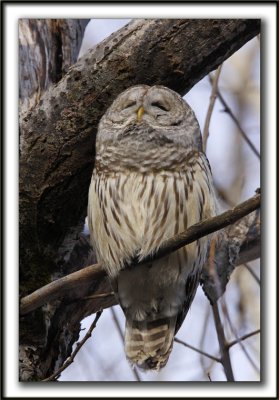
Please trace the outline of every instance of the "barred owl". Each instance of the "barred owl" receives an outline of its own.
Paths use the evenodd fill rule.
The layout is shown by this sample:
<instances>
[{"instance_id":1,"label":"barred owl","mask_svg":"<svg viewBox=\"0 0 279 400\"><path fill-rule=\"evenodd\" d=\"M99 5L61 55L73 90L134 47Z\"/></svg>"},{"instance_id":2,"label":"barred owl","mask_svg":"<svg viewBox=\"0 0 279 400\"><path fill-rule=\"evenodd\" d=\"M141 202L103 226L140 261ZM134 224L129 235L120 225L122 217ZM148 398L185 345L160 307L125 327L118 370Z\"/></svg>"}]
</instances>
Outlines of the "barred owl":
<instances>
[{"instance_id":1,"label":"barred owl","mask_svg":"<svg viewBox=\"0 0 279 400\"><path fill-rule=\"evenodd\" d=\"M206 157L202 151L200 129L196 118L190 106L175 92L163 86L138 85L128 89L119 95L101 119L99 124L96 142L96 160L89 191L88 212L88 219L92 242L97 254L98 259L109 275L115 294L126 317L125 348L127 358L133 363L145 369L159 369L166 364L173 346L174 335L180 327L194 298L199 281L201 269L207 254L209 238L203 238L172 253L159 260L133 267L133 259L141 260L145 257L156 252L163 241L186 229L193 224L216 214L216 204L210 168Z\"/></svg>"}]
</instances>

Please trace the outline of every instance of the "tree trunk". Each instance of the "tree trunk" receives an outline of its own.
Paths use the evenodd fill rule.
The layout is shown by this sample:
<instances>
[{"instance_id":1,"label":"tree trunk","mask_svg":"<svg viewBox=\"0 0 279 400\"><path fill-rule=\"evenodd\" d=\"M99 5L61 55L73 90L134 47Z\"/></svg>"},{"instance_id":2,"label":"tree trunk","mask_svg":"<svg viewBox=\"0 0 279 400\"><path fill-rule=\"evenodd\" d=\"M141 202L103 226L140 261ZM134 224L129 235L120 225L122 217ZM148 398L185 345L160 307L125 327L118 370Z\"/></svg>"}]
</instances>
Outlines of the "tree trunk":
<instances>
[{"instance_id":1,"label":"tree trunk","mask_svg":"<svg viewBox=\"0 0 279 400\"><path fill-rule=\"evenodd\" d=\"M22 125L27 114L32 115L44 92L52 85L57 83L68 71L71 65L76 63L85 28L89 20L41 19L19 19L19 88L20 132L22 132ZM20 381L41 379L48 370L53 368L52 363L59 357L57 349L57 354L53 354L56 348L48 354L49 346L43 351L43 347L36 351L42 344L47 335L46 325L49 317L46 313L40 311L20 321ZM20 250L20 297L38 285L48 282L51 276L45 271L40 271L41 261L40 252L43 257L43 250L38 252L37 260L31 256L29 261L28 257L21 259L24 252L32 248L32 238L25 240L24 236L20 235L20 249L25 247L24 251ZM37 228L31 223L30 232L35 228L32 234L35 248L37 243L36 232ZM24 179L27 186L32 182L32 178L27 175ZM40 132L34 131L34 139L39 137ZM24 163L28 165L30 161L27 156ZM86 249L83 245L83 254L86 255ZM21 144L25 145L24 140L21 136ZM26 227L31 221L26 220ZM20 169L20 178L23 173ZM24 193L20 193L23 197L24 202ZM22 157L19 164L22 165ZM50 338L51 329L48 334ZM78 333L78 323L76 329Z\"/></svg>"},{"instance_id":2,"label":"tree trunk","mask_svg":"<svg viewBox=\"0 0 279 400\"><path fill-rule=\"evenodd\" d=\"M19 85L20 115L24 115L24 112L36 105L39 101L41 96L50 85L59 82L62 77L66 74L72 64L76 62L81 44L85 28L89 20L41 19L19 19Z\"/></svg>"},{"instance_id":3,"label":"tree trunk","mask_svg":"<svg viewBox=\"0 0 279 400\"><path fill-rule=\"evenodd\" d=\"M82 21L57 20L47 22L39 20L22 20L20 56L25 58L31 50L30 65L27 69L22 59L20 73L21 78L20 91L21 100L20 131L19 222L20 244L20 293L22 297L58 277L83 267L87 262L78 262L77 255L80 248L80 235L86 214L87 196L94 160L94 143L98 122L104 111L121 91L134 84L163 84L184 95L197 82L226 59L260 31L260 20L135 20L92 49L72 67L67 68L76 58L82 34L86 23ZM80 320L101 306L106 306L106 300L78 301L71 302L58 300L21 318L20 333L21 380L36 380L44 378L60 366L70 353L72 344L78 337ZM92 281L91 287L78 294L80 298L90 292L95 294L107 290L107 281ZM82 251L94 258L90 249L85 242ZM36 45L24 43L31 36ZM34 65L37 51L40 55L38 65Z\"/></svg>"}]
</instances>

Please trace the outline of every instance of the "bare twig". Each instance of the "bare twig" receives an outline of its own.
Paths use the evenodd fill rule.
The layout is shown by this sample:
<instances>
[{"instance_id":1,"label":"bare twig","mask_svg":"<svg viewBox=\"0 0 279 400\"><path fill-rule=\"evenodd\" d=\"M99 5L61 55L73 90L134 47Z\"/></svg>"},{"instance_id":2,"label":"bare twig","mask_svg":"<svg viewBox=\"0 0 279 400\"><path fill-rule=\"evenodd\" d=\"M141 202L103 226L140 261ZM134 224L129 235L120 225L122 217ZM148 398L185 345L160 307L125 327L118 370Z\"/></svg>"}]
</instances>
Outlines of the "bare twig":
<instances>
[{"instance_id":1,"label":"bare twig","mask_svg":"<svg viewBox=\"0 0 279 400\"><path fill-rule=\"evenodd\" d=\"M111 311L113 318L114 321L118 332L121 338L123 343L124 343L124 335L121 329L121 327L119 321L117 317L117 315L114 309L114 307L111 307ZM137 370L131 366L131 370L133 374L135 377L136 381L141 381L140 377Z\"/></svg>"},{"instance_id":2,"label":"bare twig","mask_svg":"<svg viewBox=\"0 0 279 400\"><path fill-rule=\"evenodd\" d=\"M224 98L219 89L217 89L217 95L220 101L224 107L224 111L228 113L236 125L241 135L246 142L257 157L260 159L260 154L245 132L241 126L237 118L234 114L231 109L228 105ZM210 77L211 84L213 82L212 78Z\"/></svg>"},{"instance_id":3,"label":"bare twig","mask_svg":"<svg viewBox=\"0 0 279 400\"><path fill-rule=\"evenodd\" d=\"M218 81L220 76L222 65L221 63L217 69L217 70L214 76L211 80L212 85L212 89L210 99L210 101L206 117L205 124L203 132L203 151L206 152L207 142L209 135L209 129L210 121L212 114L214 106L217 96L218 85Z\"/></svg>"},{"instance_id":4,"label":"bare twig","mask_svg":"<svg viewBox=\"0 0 279 400\"><path fill-rule=\"evenodd\" d=\"M234 340L227 344L228 349L229 348L235 345L240 343L240 342L260 333L260 331L262 330L258 329L254 331L244 335Z\"/></svg>"},{"instance_id":5,"label":"bare twig","mask_svg":"<svg viewBox=\"0 0 279 400\"><path fill-rule=\"evenodd\" d=\"M182 247L195 241L200 238L223 228L234 223L246 215L260 207L260 192L255 195L234 208L223 213L215 217L207 219L190 227L184 232L176 235L172 238L164 241L157 253L149 256L140 261L136 260L132 265L133 268L143 264L160 258L168 254L177 250ZM30 294L22 298L20 302L20 314L23 315L28 313L48 302L58 298L62 298L65 293L71 289L88 284L91 280L103 278L106 274L99 263L82 269L78 271L56 280Z\"/></svg>"},{"instance_id":6,"label":"bare twig","mask_svg":"<svg viewBox=\"0 0 279 400\"><path fill-rule=\"evenodd\" d=\"M77 344L75 349L71 355L71 356L67 358L63 365L55 372L47 378L46 378L41 381L53 381L57 379L60 375L62 371L63 371L72 363L73 363L75 357L79 351L86 341L90 338L95 327L103 311L101 310L96 313L96 316L94 320L83 339L79 342Z\"/></svg>"},{"instance_id":7,"label":"bare twig","mask_svg":"<svg viewBox=\"0 0 279 400\"><path fill-rule=\"evenodd\" d=\"M227 380L231 382L235 381L234 378L231 363L229 352L229 348L227 347L227 343L226 341L224 332L220 317L219 310L217 302L216 302L212 304L212 308L214 317L215 325L219 343L221 355L221 363L222 363Z\"/></svg>"},{"instance_id":8,"label":"bare twig","mask_svg":"<svg viewBox=\"0 0 279 400\"><path fill-rule=\"evenodd\" d=\"M222 363L224 370L226 376L228 381L234 381L234 378L231 363L228 347L227 349L226 345L227 343L225 338L224 329L221 322L217 300L211 303L213 312L215 325L216 330L218 339L221 356L220 362ZM209 262L210 274L213 278L215 283L214 288L215 291L218 295L219 298L222 294L221 289L221 283L217 273L215 264L216 248L216 244L214 240L210 244L209 258Z\"/></svg>"},{"instance_id":9,"label":"bare twig","mask_svg":"<svg viewBox=\"0 0 279 400\"><path fill-rule=\"evenodd\" d=\"M185 342L180 340L181 339L175 338L174 341L181 344L186 347L206 357L210 358L210 359L215 361L221 363L221 359L207 353L195 347L190 345Z\"/></svg>"},{"instance_id":10,"label":"bare twig","mask_svg":"<svg viewBox=\"0 0 279 400\"><path fill-rule=\"evenodd\" d=\"M237 342L240 346L243 352L250 363L257 373L261 372L259 370L259 369L249 354L243 343L239 340L237 332L235 328L234 327L229 314L228 311L225 300L226 299L222 298L222 309L227 321L228 321L231 331L235 337ZM231 347L227 342L227 347L228 349Z\"/></svg>"},{"instance_id":11,"label":"bare twig","mask_svg":"<svg viewBox=\"0 0 279 400\"><path fill-rule=\"evenodd\" d=\"M101 293L93 295L86 296L80 299L77 300L89 300L99 298L103 298L107 297L114 296L114 292L109 292L107 293Z\"/></svg>"},{"instance_id":12,"label":"bare twig","mask_svg":"<svg viewBox=\"0 0 279 400\"><path fill-rule=\"evenodd\" d=\"M205 315L203 326L201 332L202 330L202 337L201 335L199 346L201 350L203 350L204 344L205 339L208 325L210 314L210 307L208 302L207 306L206 317ZM206 373L206 367L204 361L204 356L203 358L201 354L200 359L200 360L204 373Z\"/></svg>"},{"instance_id":13,"label":"bare twig","mask_svg":"<svg viewBox=\"0 0 279 400\"><path fill-rule=\"evenodd\" d=\"M249 265L250 264L244 263L243 265L250 273L259 285L261 284L259 277L257 276L253 270Z\"/></svg>"},{"instance_id":14,"label":"bare twig","mask_svg":"<svg viewBox=\"0 0 279 400\"><path fill-rule=\"evenodd\" d=\"M208 371L207 376L210 382L211 381L212 381L211 377L209 372Z\"/></svg>"}]
</instances>

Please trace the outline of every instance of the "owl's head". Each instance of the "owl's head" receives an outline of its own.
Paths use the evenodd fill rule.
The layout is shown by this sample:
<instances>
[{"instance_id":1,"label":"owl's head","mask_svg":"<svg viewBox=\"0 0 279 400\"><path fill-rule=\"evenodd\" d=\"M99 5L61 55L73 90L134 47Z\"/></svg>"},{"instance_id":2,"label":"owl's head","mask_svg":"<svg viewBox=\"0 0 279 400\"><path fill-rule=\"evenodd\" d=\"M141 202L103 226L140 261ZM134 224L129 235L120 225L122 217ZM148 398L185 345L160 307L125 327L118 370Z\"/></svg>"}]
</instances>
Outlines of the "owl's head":
<instances>
[{"instance_id":1,"label":"owl's head","mask_svg":"<svg viewBox=\"0 0 279 400\"><path fill-rule=\"evenodd\" d=\"M108 109L100 121L97 138L98 142L112 141L115 142L128 136L136 141L152 141L153 137L155 142L158 137L164 138L169 142L185 146L192 146L198 149L201 149L201 136L198 122L191 108L183 99L179 94L166 87L157 85L153 86L143 85L137 85L127 89L119 95Z\"/></svg>"}]
</instances>

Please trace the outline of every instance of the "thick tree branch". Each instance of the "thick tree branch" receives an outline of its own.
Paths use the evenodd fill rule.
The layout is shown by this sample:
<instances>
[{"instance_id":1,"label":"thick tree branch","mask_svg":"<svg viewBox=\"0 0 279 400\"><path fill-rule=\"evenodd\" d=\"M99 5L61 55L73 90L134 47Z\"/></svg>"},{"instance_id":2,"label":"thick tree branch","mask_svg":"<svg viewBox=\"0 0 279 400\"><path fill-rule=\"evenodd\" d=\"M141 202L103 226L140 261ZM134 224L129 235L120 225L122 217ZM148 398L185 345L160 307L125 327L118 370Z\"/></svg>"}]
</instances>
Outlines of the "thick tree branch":
<instances>
[{"instance_id":1,"label":"thick tree branch","mask_svg":"<svg viewBox=\"0 0 279 400\"><path fill-rule=\"evenodd\" d=\"M233 209L225 212L219 216L208 219L192 226L182 233L175 236L169 240L165 240L158 252L153 255L142 260L132 265L131 268L135 268L144 263L158 259L200 238L223 228L235 222L260 207L260 194L258 193L253 197L237 206ZM68 292L81 286L85 286L93 280L98 280L106 275L100 264L96 264L87 267L83 269L61 278L37 290L31 294L21 299L20 308L20 314L23 315L28 313L47 302L58 298L62 298ZM227 277L227 271L224 272Z\"/></svg>"}]
</instances>

